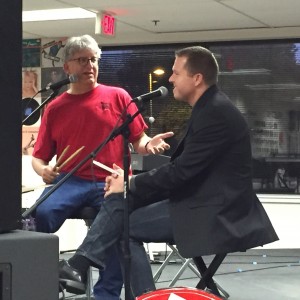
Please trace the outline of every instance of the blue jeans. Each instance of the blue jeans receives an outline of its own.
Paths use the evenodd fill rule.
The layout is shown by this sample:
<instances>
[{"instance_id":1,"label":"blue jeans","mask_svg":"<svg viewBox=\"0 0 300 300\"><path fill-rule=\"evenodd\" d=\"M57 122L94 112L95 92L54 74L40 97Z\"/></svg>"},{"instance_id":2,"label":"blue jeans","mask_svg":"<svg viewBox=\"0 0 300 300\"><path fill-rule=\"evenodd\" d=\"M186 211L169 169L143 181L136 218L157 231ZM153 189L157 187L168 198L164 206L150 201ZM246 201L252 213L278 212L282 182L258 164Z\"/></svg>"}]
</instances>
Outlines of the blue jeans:
<instances>
[{"instance_id":1,"label":"blue jeans","mask_svg":"<svg viewBox=\"0 0 300 300\"><path fill-rule=\"evenodd\" d=\"M173 243L174 241L169 212L169 200L164 200L135 210L130 214L129 221L130 226L129 231L130 238L129 241L131 256L131 273L130 277L132 294L136 297L147 291L155 290L155 286L149 261L142 242L166 242ZM112 194L103 201L102 207L93 223L89 232L82 244L78 249L76 254L83 255L91 261L93 266L103 269L106 267L105 262L112 248L118 245L122 249L123 239L124 203L123 198L123 194ZM120 254L120 261L123 266L124 263L123 252L121 249Z\"/></svg>"},{"instance_id":2,"label":"blue jeans","mask_svg":"<svg viewBox=\"0 0 300 300\"><path fill-rule=\"evenodd\" d=\"M65 220L69 218L72 214L82 207L89 206L99 208L102 206L104 191L104 182L94 182L82 179L75 176L70 176L65 182L44 201L38 206L35 213L36 226L37 232L54 233L61 227ZM123 281L121 269L118 259L117 251L112 251L106 261L108 267L106 271L100 271L100 278L97 282L94 288L95 299L119 300L121 291L123 285ZM65 174L61 174L54 183L55 183L62 179ZM51 187L45 189L41 196L42 197Z\"/></svg>"}]
</instances>

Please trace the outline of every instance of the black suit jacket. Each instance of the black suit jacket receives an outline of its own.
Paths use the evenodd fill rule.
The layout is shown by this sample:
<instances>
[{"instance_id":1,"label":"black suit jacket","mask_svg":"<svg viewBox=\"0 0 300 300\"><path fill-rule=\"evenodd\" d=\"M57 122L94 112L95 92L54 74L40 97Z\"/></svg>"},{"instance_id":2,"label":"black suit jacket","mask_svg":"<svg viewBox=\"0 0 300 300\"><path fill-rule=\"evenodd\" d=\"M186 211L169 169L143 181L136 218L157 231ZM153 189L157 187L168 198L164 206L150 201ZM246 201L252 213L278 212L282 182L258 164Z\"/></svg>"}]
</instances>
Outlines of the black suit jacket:
<instances>
[{"instance_id":1,"label":"black suit jacket","mask_svg":"<svg viewBox=\"0 0 300 300\"><path fill-rule=\"evenodd\" d=\"M131 190L135 195L148 199L159 193L169 192L170 204L170 210L176 244L181 254L186 257L193 257L203 255L241 251L272 242L278 239L270 221L261 204L253 191L252 184L251 147L248 126L241 113L231 102L216 86L212 86L202 95L193 108L186 134L178 146L169 163L149 172L138 175L133 179Z\"/></svg>"}]
</instances>

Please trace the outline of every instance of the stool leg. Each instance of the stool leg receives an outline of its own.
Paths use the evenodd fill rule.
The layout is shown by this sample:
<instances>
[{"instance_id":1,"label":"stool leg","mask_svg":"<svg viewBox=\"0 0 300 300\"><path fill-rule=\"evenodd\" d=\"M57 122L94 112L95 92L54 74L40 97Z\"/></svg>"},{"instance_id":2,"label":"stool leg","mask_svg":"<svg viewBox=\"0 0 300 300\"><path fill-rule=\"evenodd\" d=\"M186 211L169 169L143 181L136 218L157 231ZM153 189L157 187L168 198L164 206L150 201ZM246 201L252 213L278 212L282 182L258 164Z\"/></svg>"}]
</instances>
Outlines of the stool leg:
<instances>
[{"instance_id":1,"label":"stool leg","mask_svg":"<svg viewBox=\"0 0 300 300\"><path fill-rule=\"evenodd\" d=\"M180 269L174 277L169 285L169 287L170 287L174 286L182 274L189 265L191 260L192 259L187 259L183 264Z\"/></svg>"},{"instance_id":2,"label":"stool leg","mask_svg":"<svg viewBox=\"0 0 300 300\"><path fill-rule=\"evenodd\" d=\"M207 268L201 256L193 259L202 276L202 277L200 281L195 288L204 289L207 287L215 294L218 296L221 296L218 288L212 277L214 277L213 276L224 259L226 255L227 254L220 254L215 256L209 267Z\"/></svg>"},{"instance_id":3,"label":"stool leg","mask_svg":"<svg viewBox=\"0 0 300 300\"><path fill-rule=\"evenodd\" d=\"M198 270L193 266L191 262L192 260L191 258L187 259L180 255L180 254L175 246L171 245L168 245L181 260L183 264L185 264L184 270L187 267L189 267L195 274L196 275L200 278L201 278L201 276ZM188 260L188 264L186 263Z\"/></svg>"},{"instance_id":4,"label":"stool leg","mask_svg":"<svg viewBox=\"0 0 300 300\"><path fill-rule=\"evenodd\" d=\"M92 299L93 289L93 281L92 274L93 276L92 272L92 270L93 272L92 267L89 267L87 278L86 293L87 298L85 299L90 300Z\"/></svg>"},{"instance_id":5,"label":"stool leg","mask_svg":"<svg viewBox=\"0 0 300 300\"><path fill-rule=\"evenodd\" d=\"M172 250L169 255L167 257L163 263L156 272L154 276L153 277L154 281L156 282L161 274L163 270L169 262L174 254L174 253Z\"/></svg>"}]
</instances>

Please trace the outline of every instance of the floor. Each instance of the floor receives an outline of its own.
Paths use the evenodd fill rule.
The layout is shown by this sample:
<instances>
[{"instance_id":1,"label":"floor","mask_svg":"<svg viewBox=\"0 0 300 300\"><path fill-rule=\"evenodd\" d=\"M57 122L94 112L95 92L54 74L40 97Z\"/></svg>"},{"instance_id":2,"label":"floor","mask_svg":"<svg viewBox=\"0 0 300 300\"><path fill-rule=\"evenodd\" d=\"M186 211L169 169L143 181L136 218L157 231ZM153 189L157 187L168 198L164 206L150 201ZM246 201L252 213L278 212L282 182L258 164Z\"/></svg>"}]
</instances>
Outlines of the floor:
<instances>
[{"instance_id":1,"label":"floor","mask_svg":"<svg viewBox=\"0 0 300 300\"><path fill-rule=\"evenodd\" d=\"M285 300L300 299L300 249L253 249L243 253L237 253L228 255L217 272L214 278L218 285L228 293L230 294L229 300ZM167 288L181 266L181 261L178 257L174 257L159 276L156 284L157 288ZM189 268L186 268L174 286L189 287L195 287L199 279ZM160 266L165 256L164 252L154 256L154 261L151 265L154 274ZM93 277L95 281L98 275L97 270L93 270ZM65 299L74 299L73 295L66 295ZM210 261L212 257L205 257L206 262ZM124 300L124 288L121 296ZM87 299L81 295L80 299ZM68 254L64 254L63 257L67 257Z\"/></svg>"}]
</instances>

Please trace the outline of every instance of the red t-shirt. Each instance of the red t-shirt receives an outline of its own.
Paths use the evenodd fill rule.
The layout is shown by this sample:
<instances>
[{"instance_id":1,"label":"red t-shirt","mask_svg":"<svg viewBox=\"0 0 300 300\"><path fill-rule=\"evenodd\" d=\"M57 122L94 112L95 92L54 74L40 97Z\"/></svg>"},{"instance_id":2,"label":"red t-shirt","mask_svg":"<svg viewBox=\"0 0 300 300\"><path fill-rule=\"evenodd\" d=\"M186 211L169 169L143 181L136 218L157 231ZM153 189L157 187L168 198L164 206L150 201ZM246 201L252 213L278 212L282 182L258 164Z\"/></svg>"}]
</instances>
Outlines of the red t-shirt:
<instances>
[{"instance_id":1,"label":"red t-shirt","mask_svg":"<svg viewBox=\"0 0 300 300\"><path fill-rule=\"evenodd\" d=\"M69 172L80 162L100 145L110 134L114 126L120 126L123 122L124 118L117 123L124 109L130 103L131 98L127 92L123 89L115 87L107 86L101 84L91 91L84 94L76 95L72 95L65 92L50 103L47 107L43 116L36 143L34 149L33 156L48 162L56 155L59 157L65 148L70 145L68 151L64 157L67 158L79 148L85 146L83 150L60 170L62 172ZM123 138L120 134L114 140L109 142L97 155L95 159L111 168L114 162L123 168ZM87 180L103 180L110 173L92 164L91 158L75 173L75 175ZM147 127L141 115L138 115L129 126L130 130L129 142L136 141ZM127 113L133 115L137 110L136 104L131 103L127 109Z\"/></svg>"}]
</instances>

